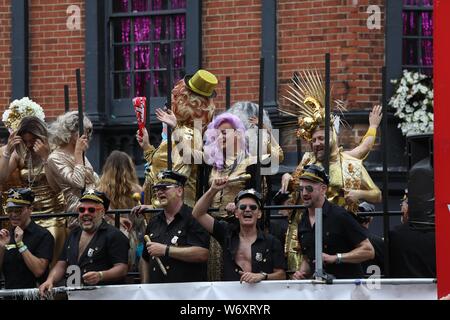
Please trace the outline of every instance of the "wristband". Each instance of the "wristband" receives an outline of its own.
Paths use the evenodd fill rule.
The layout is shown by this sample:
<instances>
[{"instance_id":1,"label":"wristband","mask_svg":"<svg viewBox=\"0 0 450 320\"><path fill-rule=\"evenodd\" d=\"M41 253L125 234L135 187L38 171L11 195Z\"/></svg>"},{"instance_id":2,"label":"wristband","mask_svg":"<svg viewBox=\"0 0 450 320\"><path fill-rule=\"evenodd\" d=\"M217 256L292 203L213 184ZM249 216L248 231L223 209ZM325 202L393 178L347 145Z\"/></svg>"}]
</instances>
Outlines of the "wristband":
<instances>
[{"instance_id":1,"label":"wristband","mask_svg":"<svg viewBox=\"0 0 450 320\"><path fill-rule=\"evenodd\" d=\"M166 245L165 256L168 257L169 257L169 255L170 245Z\"/></svg>"},{"instance_id":2,"label":"wristband","mask_svg":"<svg viewBox=\"0 0 450 320\"><path fill-rule=\"evenodd\" d=\"M364 136L362 140L363 140L370 136L376 137L377 131L377 129L375 128L369 128Z\"/></svg>"},{"instance_id":3,"label":"wristband","mask_svg":"<svg viewBox=\"0 0 450 320\"><path fill-rule=\"evenodd\" d=\"M26 251L27 250L28 250L27 246L25 245L22 246L18 249L19 253L22 253Z\"/></svg>"},{"instance_id":4,"label":"wristband","mask_svg":"<svg viewBox=\"0 0 450 320\"><path fill-rule=\"evenodd\" d=\"M343 262L342 259L342 254L341 253L337 253L337 257L336 264L341 264Z\"/></svg>"},{"instance_id":5,"label":"wristband","mask_svg":"<svg viewBox=\"0 0 450 320\"><path fill-rule=\"evenodd\" d=\"M99 273L99 277L100 277L99 281L102 281L104 277L104 275L102 271L97 272Z\"/></svg>"},{"instance_id":6,"label":"wristband","mask_svg":"<svg viewBox=\"0 0 450 320\"><path fill-rule=\"evenodd\" d=\"M260 273L264 276L263 280L268 280L268 274L264 272L262 272Z\"/></svg>"}]
</instances>

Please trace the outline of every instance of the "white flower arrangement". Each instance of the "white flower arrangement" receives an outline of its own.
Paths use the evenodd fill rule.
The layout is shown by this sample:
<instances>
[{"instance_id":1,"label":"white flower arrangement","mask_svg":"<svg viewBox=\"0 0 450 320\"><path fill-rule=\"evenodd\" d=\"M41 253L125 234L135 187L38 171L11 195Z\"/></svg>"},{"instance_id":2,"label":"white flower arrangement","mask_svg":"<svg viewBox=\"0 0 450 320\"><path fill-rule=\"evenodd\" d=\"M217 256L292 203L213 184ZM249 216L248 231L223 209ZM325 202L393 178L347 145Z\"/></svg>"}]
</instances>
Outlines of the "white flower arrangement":
<instances>
[{"instance_id":1,"label":"white flower arrangement","mask_svg":"<svg viewBox=\"0 0 450 320\"><path fill-rule=\"evenodd\" d=\"M402 120L398 125L404 135L433 132L434 114L433 115L434 95L432 78L420 73L403 70L403 77L399 80L391 80L391 82L397 85L396 90L389 102L390 106L396 109L395 116Z\"/></svg>"},{"instance_id":2,"label":"white flower arrangement","mask_svg":"<svg viewBox=\"0 0 450 320\"><path fill-rule=\"evenodd\" d=\"M15 100L10 103L9 108L4 111L2 118L3 122L7 128L13 131L17 130L21 120L27 116L34 116L38 118L43 121L45 121L45 116L43 108L38 104L27 97L25 97L19 100Z\"/></svg>"}]
</instances>

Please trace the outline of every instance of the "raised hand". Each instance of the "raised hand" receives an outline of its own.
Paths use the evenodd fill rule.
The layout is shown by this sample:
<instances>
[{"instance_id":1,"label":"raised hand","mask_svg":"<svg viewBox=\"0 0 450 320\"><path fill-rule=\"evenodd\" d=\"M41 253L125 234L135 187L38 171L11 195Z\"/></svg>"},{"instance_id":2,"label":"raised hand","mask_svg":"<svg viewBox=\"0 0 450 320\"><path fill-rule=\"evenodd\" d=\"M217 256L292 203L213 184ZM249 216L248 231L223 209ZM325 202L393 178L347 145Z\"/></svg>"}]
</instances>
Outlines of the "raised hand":
<instances>
[{"instance_id":1,"label":"raised hand","mask_svg":"<svg viewBox=\"0 0 450 320\"><path fill-rule=\"evenodd\" d=\"M8 230L7 229L4 229L0 230L0 245L4 246L3 247L9 244L10 240L10 234Z\"/></svg>"},{"instance_id":2,"label":"raised hand","mask_svg":"<svg viewBox=\"0 0 450 320\"><path fill-rule=\"evenodd\" d=\"M145 151L149 149L150 148L150 144L148 132L146 128L143 128L142 131L142 136L140 136L139 131L139 129L136 134L136 138L141 148Z\"/></svg>"},{"instance_id":3,"label":"raised hand","mask_svg":"<svg viewBox=\"0 0 450 320\"><path fill-rule=\"evenodd\" d=\"M382 107L379 105L375 105L369 115L369 121L370 127L377 128L378 128L382 118Z\"/></svg>"},{"instance_id":4,"label":"raised hand","mask_svg":"<svg viewBox=\"0 0 450 320\"><path fill-rule=\"evenodd\" d=\"M82 154L87 150L88 146L88 139L86 135L82 135L82 136L78 138L76 144L75 149L75 153L78 154Z\"/></svg>"},{"instance_id":5,"label":"raised hand","mask_svg":"<svg viewBox=\"0 0 450 320\"><path fill-rule=\"evenodd\" d=\"M155 110L155 112L157 119L164 123L165 123L171 127L171 128L175 128L177 124L177 120L175 114L169 109L165 111L165 110L159 108Z\"/></svg>"},{"instance_id":6,"label":"raised hand","mask_svg":"<svg viewBox=\"0 0 450 320\"><path fill-rule=\"evenodd\" d=\"M38 138L34 144L33 149L33 151L44 161L46 161L50 153L50 147L47 141L46 143L45 143L39 139Z\"/></svg>"},{"instance_id":7,"label":"raised hand","mask_svg":"<svg viewBox=\"0 0 450 320\"><path fill-rule=\"evenodd\" d=\"M228 184L228 177L223 177L225 178L217 178L213 179L211 187L212 190L216 190L218 191L224 189Z\"/></svg>"},{"instance_id":8,"label":"raised hand","mask_svg":"<svg viewBox=\"0 0 450 320\"><path fill-rule=\"evenodd\" d=\"M15 241L17 243L21 242L23 239L24 232L23 229L22 229L18 226L17 226L14 231Z\"/></svg>"},{"instance_id":9,"label":"raised hand","mask_svg":"<svg viewBox=\"0 0 450 320\"><path fill-rule=\"evenodd\" d=\"M10 155L12 154L15 149L17 145L19 145L23 143L23 141L21 137L16 135L16 131L9 136L7 145L6 149L6 153Z\"/></svg>"}]
</instances>

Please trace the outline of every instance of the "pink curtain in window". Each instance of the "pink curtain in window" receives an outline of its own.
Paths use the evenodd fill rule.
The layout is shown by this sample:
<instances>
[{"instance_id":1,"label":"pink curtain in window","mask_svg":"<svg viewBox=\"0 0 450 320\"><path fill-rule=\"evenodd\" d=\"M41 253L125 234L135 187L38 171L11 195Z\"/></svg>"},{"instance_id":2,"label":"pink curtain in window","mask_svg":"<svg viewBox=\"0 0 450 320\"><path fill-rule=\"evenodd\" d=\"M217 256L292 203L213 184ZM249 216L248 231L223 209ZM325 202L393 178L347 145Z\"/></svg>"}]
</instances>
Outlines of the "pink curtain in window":
<instances>
[{"instance_id":1,"label":"pink curtain in window","mask_svg":"<svg viewBox=\"0 0 450 320\"><path fill-rule=\"evenodd\" d=\"M122 56L120 60L124 61L124 67L126 71L135 71L135 92L131 94L134 96L143 96L147 94L145 90L147 81L152 81L153 90L154 96L165 95L161 87L167 88L167 73L163 70L167 67L168 55L168 45L155 43L152 52L148 44L142 45L135 45L133 50L134 56L134 66L131 66L131 51L130 46L124 46L120 53ZM170 23L169 16L157 16L153 17L137 17L133 19L127 18L121 20L121 42L131 42L131 24L133 24L133 30L134 42L166 40L170 39ZM173 15L173 40L181 40L175 42L172 47L173 68L175 69L174 80L176 81L182 77L184 68L185 47L184 40L186 37L186 18L185 14ZM129 1L131 1L131 10L134 12L157 11L166 9L162 0L151 0L149 9L149 1L145 0L114 0L118 2L119 12L128 12ZM186 0L170 0L170 9L178 9L186 7ZM129 91L131 87L131 76L126 76L125 85ZM163 69L159 72L155 71L151 76L150 72L143 72L150 69Z\"/></svg>"}]
</instances>

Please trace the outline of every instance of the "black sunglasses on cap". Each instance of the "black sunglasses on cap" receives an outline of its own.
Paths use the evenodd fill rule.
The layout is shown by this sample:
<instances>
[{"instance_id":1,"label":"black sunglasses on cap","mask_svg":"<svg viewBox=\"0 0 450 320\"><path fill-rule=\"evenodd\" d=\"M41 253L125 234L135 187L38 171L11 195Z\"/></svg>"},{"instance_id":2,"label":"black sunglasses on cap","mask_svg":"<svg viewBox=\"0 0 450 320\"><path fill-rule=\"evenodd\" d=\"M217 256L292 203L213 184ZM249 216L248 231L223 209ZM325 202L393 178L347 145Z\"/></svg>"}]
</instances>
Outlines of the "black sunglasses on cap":
<instances>
[{"instance_id":1,"label":"black sunglasses on cap","mask_svg":"<svg viewBox=\"0 0 450 320\"><path fill-rule=\"evenodd\" d=\"M239 204L239 209L243 211L246 210L247 207L249 207L251 211L252 210L253 211L257 209L259 207L255 204L241 204L240 206Z\"/></svg>"}]
</instances>

